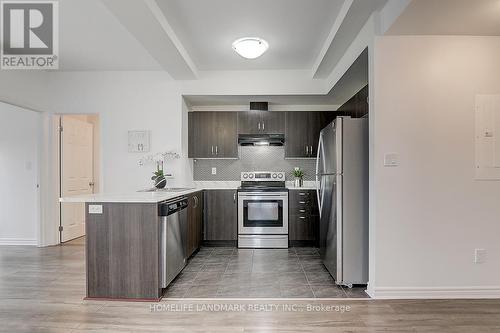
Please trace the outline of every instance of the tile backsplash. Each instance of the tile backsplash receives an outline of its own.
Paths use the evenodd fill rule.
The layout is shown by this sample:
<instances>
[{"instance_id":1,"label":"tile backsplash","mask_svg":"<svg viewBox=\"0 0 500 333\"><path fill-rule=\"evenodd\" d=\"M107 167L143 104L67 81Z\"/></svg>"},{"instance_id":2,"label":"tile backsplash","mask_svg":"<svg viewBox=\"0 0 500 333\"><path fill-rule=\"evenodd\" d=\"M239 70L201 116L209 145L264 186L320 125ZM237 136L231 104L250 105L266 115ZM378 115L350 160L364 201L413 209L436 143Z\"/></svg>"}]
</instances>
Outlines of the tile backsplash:
<instances>
[{"instance_id":1,"label":"tile backsplash","mask_svg":"<svg viewBox=\"0 0 500 333\"><path fill-rule=\"evenodd\" d=\"M258 147L248 146L239 146L239 160L219 159L194 159L193 176L195 181L239 181L241 172L248 171L282 171L286 172L287 180L293 180L292 172L295 167L300 167L305 173L304 180L315 180L315 171L316 159L285 159L284 147L276 147L262 146ZM217 168L217 174L212 176L212 168Z\"/></svg>"}]
</instances>

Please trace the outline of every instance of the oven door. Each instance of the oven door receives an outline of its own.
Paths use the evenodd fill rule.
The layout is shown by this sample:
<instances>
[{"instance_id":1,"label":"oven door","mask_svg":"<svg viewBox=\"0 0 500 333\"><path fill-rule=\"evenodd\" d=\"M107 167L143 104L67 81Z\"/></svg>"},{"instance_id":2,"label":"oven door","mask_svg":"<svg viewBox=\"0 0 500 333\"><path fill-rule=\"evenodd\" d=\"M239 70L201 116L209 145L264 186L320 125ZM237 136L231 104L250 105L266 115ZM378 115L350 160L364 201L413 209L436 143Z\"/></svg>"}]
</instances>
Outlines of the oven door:
<instances>
[{"instance_id":1,"label":"oven door","mask_svg":"<svg viewBox=\"0 0 500 333\"><path fill-rule=\"evenodd\" d=\"M284 192L275 192L271 193L259 192L238 192L238 234L288 234L288 193Z\"/></svg>"}]
</instances>

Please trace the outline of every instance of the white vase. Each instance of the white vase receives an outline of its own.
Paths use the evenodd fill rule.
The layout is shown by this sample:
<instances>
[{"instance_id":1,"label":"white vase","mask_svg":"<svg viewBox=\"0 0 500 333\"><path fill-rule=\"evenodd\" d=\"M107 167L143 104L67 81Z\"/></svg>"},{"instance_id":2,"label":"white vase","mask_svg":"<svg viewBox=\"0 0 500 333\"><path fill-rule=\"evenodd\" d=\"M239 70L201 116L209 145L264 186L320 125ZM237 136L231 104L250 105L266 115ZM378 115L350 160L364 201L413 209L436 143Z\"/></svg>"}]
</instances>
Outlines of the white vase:
<instances>
[{"instance_id":1,"label":"white vase","mask_svg":"<svg viewBox=\"0 0 500 333\"><path fill-rule=\"evenodd\" d=\"M297 187L302 187L303 185L303 179L298 177L296 177L294 181L294 186Z\"/></svg>"}]
</instances>

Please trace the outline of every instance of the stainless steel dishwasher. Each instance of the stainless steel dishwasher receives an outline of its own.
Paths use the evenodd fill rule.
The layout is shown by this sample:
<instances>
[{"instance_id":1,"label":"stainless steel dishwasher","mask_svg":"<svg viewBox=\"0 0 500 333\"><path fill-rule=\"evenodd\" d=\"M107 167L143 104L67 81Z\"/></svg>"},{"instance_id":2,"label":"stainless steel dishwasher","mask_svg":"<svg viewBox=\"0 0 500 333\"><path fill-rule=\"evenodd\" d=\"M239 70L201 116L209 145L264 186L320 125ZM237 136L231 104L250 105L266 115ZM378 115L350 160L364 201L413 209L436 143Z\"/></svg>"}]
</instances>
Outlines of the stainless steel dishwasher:
<instances>
[{"instance_id":1,"label":"stainless steel dishwasher","mask_svg":"<svg viewBox=\"0 0 500 333\"><path fill-rule=\"evenodd\" d=\"M158 207L160 220L160 261L161 288L166 288L175 277L179 274L186 264L185 241L183 231L186 227L187 221L187 213L188 199L185 197L159 203Z\"/></svg>"}]
</instances>

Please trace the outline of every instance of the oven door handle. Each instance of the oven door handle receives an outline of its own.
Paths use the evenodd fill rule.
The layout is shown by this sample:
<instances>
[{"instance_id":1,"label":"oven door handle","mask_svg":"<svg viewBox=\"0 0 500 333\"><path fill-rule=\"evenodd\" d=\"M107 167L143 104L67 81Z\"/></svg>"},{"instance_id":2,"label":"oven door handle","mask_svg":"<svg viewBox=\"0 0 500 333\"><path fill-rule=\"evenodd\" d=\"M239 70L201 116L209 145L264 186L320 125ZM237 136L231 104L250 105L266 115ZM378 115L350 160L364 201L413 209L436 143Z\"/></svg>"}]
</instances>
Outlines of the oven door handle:
<instances>
[{"instance_id":1,"label":"oven door handle","mask_svg":"<svg viewBox=\"0 0 500 333\"><path fill-rule=\"evenodd\" d=\"M248 192L244 193L240 192L239 194L238 192L238 197L246 197L244 198L251 197L280 197L278 198L288 197L288 193L284 192L280 193L275 192L273 193L267 193L263 192L253 193Z\"/></svg>"},{"instance_id":2,"label":"oven door handle","mask_svg":"<svg viewBox=\"0 0 500 333\"><path fill-rule=\"evenodd\" d=\"M268 196L264 195L252 196L244 196L240 195L239 198L239 199L246 200L274 200L283 201L287 200L288 196Z\"/></svg>"}]
</instances>

